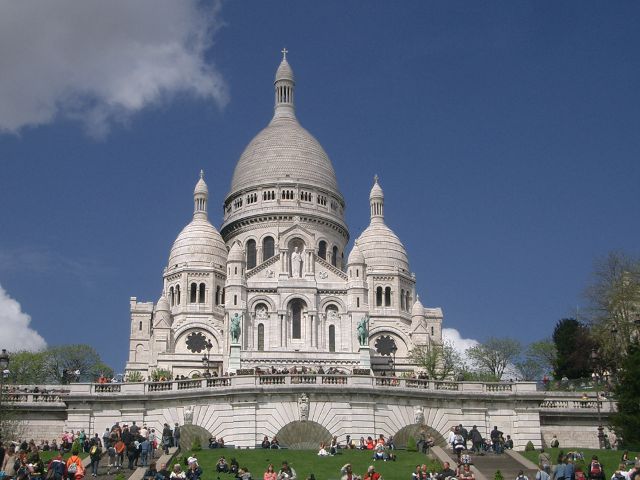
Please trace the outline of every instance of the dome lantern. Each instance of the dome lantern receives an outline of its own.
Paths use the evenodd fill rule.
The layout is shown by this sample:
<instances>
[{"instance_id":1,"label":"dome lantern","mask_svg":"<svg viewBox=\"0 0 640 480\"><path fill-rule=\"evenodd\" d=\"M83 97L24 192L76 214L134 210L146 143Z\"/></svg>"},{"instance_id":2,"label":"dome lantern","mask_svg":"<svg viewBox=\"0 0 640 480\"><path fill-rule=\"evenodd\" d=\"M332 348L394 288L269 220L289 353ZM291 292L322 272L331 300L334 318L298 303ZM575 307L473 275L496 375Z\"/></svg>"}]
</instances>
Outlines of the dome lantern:
<instances>
[{"instance_id":1,"label":"dome lantern","mask_svg":"<svg viewBox=\"0 0 640 480\"><path fill-rule=\"evenodd\" d=\"M282 49L283 58L277 70L274 83L275 89L275 107L274 118L293 117L295 118L294 97L295 84L293 71L287 60L286 55L288 52L286 48Z\"/></svg>"},{"instance_id":2,"label":"dome lantern","mask_svg":"<svg viewBox=\"0 0 640 480\"><path fill-rule=\"evenodd\" d=\"M375 220L384 221L384 196L383 191L378 182L379 177L376 174L374 177L374 184L371 190L369 198L370 198L370 214L372 222Z\"/></svg>"},{"instance_id":3,"label":"dome lantern","mask_svg":"<svg viewBox=\"0 0 640 480\"><path fill-rule=\"evenodd\" d=\"M204 180L204 172L202 169L200 172L200 178L197 183L194 190L194 218L198 218L207 219L207 212L208 190L207 184Z\"/></svg>"}]
</instances>

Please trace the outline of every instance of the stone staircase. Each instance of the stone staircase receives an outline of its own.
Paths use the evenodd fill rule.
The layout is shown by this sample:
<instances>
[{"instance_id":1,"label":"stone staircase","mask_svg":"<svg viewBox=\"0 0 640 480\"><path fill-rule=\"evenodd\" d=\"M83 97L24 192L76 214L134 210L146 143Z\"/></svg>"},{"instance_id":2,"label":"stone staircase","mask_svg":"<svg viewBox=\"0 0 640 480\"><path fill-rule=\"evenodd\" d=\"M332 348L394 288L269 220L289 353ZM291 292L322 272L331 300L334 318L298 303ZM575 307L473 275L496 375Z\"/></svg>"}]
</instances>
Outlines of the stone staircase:
<instances>
[{"instance_id":1,"label":"stone staircase","mask_svg":"<svg viewBox=\"0 0 640 480\"><path fill-rule=\"evenodd\" d=\"M484 455L471 455L473 464L472 469L477 480L493 480L498 469L501 472L504 480L515 480L520 470L522 470L529 480L535 480L537 469L536 465L518 453L508 449L505 453L498 455L489 452ZM448 461L455 470L456 461L449 450L445 450L439 447L433 447L432 452L441 462Z\"/></svg>"}]
</instances>

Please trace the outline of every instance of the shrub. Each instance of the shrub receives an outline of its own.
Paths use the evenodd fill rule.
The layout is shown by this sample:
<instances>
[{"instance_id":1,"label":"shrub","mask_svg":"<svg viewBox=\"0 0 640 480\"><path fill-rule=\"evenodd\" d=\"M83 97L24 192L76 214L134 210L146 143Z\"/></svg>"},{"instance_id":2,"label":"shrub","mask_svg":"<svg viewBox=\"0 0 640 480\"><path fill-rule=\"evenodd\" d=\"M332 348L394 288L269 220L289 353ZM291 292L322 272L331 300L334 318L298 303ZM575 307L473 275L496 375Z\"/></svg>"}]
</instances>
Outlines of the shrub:
<instances>
[{"instance_id":1,"label":"shrub","mask_svg":"<svg viewBox=\"0 0 640 480\"><path fill-rule=\"evenodd\" d=\"M535 448L532 442L530 441L528 441L525 447L525 452L534 451L535 451Z\"/></svg>"},{"instance_id":2,"label":"shrub","mask_svg":"<svg viewBox=\"0 0 640 480\"><path fill-rule=\"evenodd\" d=\"M132 371L128 372L125 378L125 381L130 383L137 382L142 382L144 381L144 377L140 371Z\"/></svg>"},{"instance_id":3,"label":"shrub","mask_svg":"<svg viewBox=\"0 0 640 480\"><path fill-rule=\"evenodd\" d=\"M504 477L500 470L499 469L495 472L494 479L495 480L504 480Z\"/></svg>"},{"instance_id":4,"label":"shrub","mask_svg":"<svg viewBox=\"0 0 640 480\"><path fill-rule=\"evenodd\" d=\"M125 476L123 473L118 473L114 478L114 480L125 480L126 477Z\"/></svg>"},{"instance_id":5,"label":"shrub","mask_svg":"<svg viewBox=\"0 0 640 480\"><path fill-rule=\"evenodd\" d=\"M409 437L409 438L407 442L406 448L408 452L417 452L417 446L416 441L413 437Z\"/></svg>"},{"instance_id":6,"label":"shrub","mask_svg":"<svg viewBox=\"0 0 640 480\"><path fill-rule=\"evenodd\" d=\"M191 451L201 451L202 449L201 439L199 437L195 437L197 438L194 438L191 444Z\"/></svg>"},{"instance_id":7,"label":"shrub","mask_svg":"<svg viewBox=\"0 0 640 480\"><path fill-rule=\"evenodd\" d=\"M172 379L172 374L169 370L163 369L157 369L150 372L150 377L153 382L157 382L163 380L168 381Z\"/></svg>"}]
</instances>

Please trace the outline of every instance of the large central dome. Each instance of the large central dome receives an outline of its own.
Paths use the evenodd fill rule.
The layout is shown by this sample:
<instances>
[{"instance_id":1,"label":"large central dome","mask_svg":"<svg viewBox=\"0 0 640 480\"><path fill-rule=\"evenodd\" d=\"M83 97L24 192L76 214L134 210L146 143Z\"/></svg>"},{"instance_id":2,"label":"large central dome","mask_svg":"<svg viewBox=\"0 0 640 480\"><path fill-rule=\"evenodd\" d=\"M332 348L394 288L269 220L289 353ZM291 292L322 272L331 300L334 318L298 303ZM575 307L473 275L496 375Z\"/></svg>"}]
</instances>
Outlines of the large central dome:
<instances>
[{"instance_id":1,"label":"large central dome","mask_svg":"<svg viewBox=\"0 0 640 480\"><path fill-rule=\"evenodd\" d=\"M231 191L235 192L266 184L289 182L311 185L338 193L338 187L335 173L331 161L318 141L305 129L300 125L295 117L283 116L276 115L269 125L265 128L251 141L242 154L236 166L232 180Z\"/></svg>"},{"instance_id":2,"label":"large central dome","mask_svg":"<svg viewBox=\"0 0 640 480\"><path fill-rule=\"evenodd\" d=\"M275 77L275 106L273 118L267 127L257 134L245 149L236 166L233 177L229 197L261 186L279 184L294 184L314 187L337 195L341 198L334 169L330 159L318 141L305 129L300 124L295 115L294 93L295 89L294 75L285 55L278 68Z\"/></svg>"}]
</instances>

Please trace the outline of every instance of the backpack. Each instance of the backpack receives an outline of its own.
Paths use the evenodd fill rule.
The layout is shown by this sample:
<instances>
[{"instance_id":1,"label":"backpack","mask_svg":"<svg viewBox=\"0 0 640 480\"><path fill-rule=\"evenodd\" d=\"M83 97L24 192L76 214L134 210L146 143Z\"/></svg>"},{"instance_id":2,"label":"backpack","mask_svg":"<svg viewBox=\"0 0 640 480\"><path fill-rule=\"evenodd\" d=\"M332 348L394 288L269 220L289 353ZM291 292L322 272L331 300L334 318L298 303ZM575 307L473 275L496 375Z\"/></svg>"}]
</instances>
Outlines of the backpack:
<instances>
[{"instance_id":1,"label":"backpack","mask_svg":"<svg viewBox=\"0 0 640 480\"><path fill-rule=\"evenodd\" d=\"M118 441L115 445L115 449L118 454L122 454L125 450L126 447L125 446L124 442L120 441Z\"/></svg>"},{"instance_id":2,"label":"backpack","mask_svg":"<svg viewBox=\"0 0 640 480\"><path fill-rule=\"evenodd\" d=\"M95 456L98 451L98 447L97 445L93 445L90 449L89 453L91 456Z\"/></svg>"},{"instance_id":3,"label":"backpack","mask_svg":"<svg viewBox=\"0 0 640 480\"><path fill-rule=\"evenodd\" d=\"M77 473L77 464L74 462L69 465L67 470L69 474L70 473L74 473L73 474Z\"/></svg>"},{"instance_id":4,"label":"backpack","mask_svg":"<svg viewBox=\"0 0 640 480\"><path fill-rule=\"evenodd\" d=\"M598 477L602 475L602 469L600 464L598 461L594 461L591 463L590 470L590 475L594 477Z\"/></svg>"}]
</instances>

